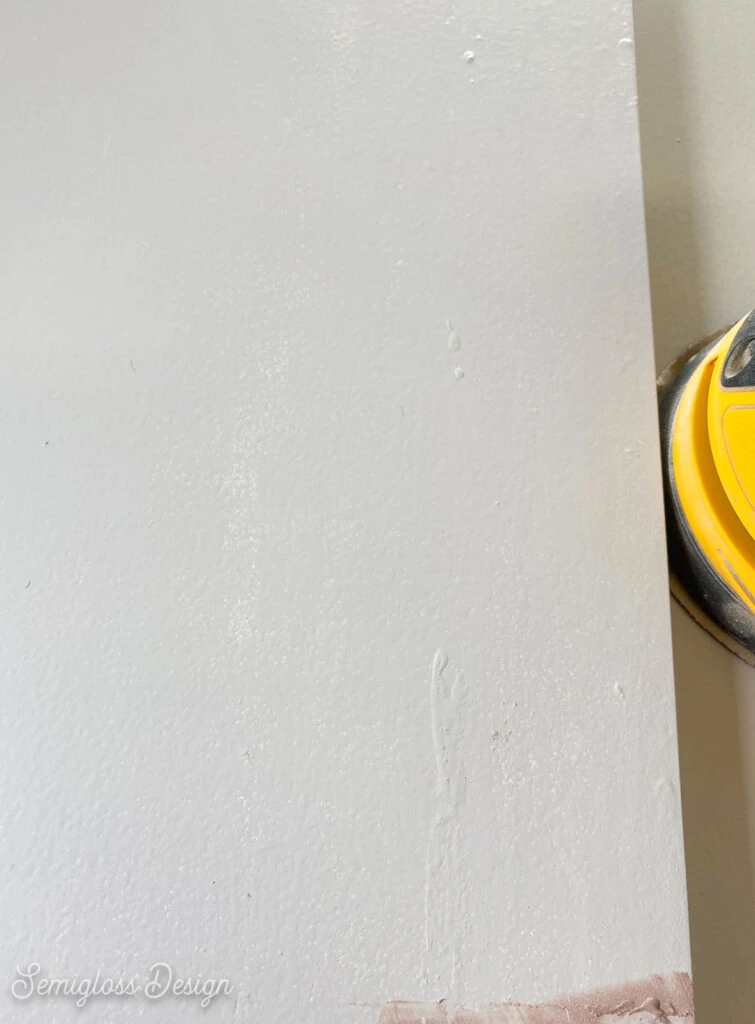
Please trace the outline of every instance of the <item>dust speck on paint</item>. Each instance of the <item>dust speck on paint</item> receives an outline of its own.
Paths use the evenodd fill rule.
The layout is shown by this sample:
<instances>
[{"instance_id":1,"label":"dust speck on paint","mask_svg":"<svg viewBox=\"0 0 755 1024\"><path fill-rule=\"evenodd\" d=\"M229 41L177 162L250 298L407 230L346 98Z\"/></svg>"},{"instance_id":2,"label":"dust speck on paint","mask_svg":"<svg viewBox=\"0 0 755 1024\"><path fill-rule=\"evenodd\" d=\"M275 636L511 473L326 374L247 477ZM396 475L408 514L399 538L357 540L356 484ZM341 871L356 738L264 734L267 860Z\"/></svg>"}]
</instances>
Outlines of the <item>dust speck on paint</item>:
<instances>
[{"instance_id":1,"label":"dust speck on paint","mask_svg":"<svg viewBox=\"0 0 755 1024\"><path fill-rule=\"evenodd\" d=\"M454 375L457 380L461 380L464 376L464 372L463 369L457 366L454 370Z\"/></svg>"}]
</instances>

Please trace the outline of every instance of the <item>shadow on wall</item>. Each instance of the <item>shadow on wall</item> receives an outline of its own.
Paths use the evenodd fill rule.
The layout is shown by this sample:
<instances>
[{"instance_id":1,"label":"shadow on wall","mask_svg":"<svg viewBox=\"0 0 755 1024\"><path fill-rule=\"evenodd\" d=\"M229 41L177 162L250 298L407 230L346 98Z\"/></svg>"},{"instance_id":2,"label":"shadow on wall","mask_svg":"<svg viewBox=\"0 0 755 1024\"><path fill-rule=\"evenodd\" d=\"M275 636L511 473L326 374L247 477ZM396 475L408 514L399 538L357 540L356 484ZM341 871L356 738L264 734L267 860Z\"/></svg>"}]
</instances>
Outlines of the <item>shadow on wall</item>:
<instances>
[{"instance_id":1,"label":"shadow on wall","mask_svg":"<svg viewBox=\"0 0 755 1024\"><path fill-rule=\"evenodd\" d=\"M647 234L656 358L660 369L707 333L701 297L702 289L697 211L695 207L694 169L689 148L690 133L687 129L686 87L676 0L635 0L634 7L639 112Z\"/></svg>"},{"instance_id":2,"label":"shadow on wall","mask_svg":"<svg viewBox=\"0 0 755 1024\"><path fill-rule=\"evenodd\" d=\"M755 908L747 818L747 803L740 738L739 667L734 657L710 637L673 601L672 618L686 862L697 1024L750 1024L755 1018Z\"/></svg>"},{"instance_id":3,"label":"shadow on wall","mask_svg":"<svg viewBox=\"0 0 755 1024\"><path fill-rule=\"evenodd\" d=\"M740 735L742 684L755 686L755 681L743 674L735 658L708 637L673 601L672 617L686 861L697 1024L750 1024L755 1018L755 907L747 800ZM702 288L694 173L687 142L689 136L680 13L682 0L634 0L640 121L650 273L657 363L661 367L706 333L701 297Z\"/></svg>"}]
</instances>

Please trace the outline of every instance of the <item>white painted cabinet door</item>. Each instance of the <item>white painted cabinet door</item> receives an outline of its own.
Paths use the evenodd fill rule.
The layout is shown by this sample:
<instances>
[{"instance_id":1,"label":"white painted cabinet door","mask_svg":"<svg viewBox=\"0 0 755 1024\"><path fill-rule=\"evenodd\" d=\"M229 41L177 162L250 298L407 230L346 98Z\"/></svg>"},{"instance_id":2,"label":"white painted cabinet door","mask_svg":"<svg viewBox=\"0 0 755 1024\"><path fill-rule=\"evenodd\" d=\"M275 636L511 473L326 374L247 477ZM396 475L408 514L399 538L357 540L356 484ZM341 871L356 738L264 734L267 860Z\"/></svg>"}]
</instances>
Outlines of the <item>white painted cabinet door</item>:
<instances>
[{"instance_id":1,"label":"white painted cabinet door","mask_svg":"<svg viewBox=\"0 0 755 1024\"><path fill-rule=\"evenodd\" d=\"M509 1001L568 1005L574 1022L648 1006L689 1018L688 951L663 530L629 4L327 3L26 1L1 13L3 236L2 300L4 731L3 1015L34 1022L82 1020L72 995L39 991L47 978L133 978L134 993L91 999L99 1022L192 1020L312 1024L452 1018L458 1006L512 1020ZM229 979L203 1012L199 986ZM609 994L566 1002L559 995L609 987ZM161 993L169 968L180 991Z\"/></svg>"}]
</instances>

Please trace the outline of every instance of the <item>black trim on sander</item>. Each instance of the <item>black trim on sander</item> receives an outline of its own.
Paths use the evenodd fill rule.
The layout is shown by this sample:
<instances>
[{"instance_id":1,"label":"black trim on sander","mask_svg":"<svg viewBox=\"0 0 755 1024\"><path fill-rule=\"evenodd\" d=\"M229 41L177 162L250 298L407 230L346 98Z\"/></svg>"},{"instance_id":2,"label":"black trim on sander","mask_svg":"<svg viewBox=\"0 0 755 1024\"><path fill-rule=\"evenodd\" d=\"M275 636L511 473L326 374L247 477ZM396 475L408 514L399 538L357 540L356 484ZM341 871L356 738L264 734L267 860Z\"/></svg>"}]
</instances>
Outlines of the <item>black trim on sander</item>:
<instances>
[{"instance_id":1,"label":"black trim on sander","mask_svg":"<svg viewBox=\"0 0 755 1024\"><path fill-rule=\"evenodd\" d=\"M744 321L729 349L723 369L721 380L721 387L728 389L746 388L751 389L755 386L755 310L753 310Z\"/></svg>"}]
</instances>

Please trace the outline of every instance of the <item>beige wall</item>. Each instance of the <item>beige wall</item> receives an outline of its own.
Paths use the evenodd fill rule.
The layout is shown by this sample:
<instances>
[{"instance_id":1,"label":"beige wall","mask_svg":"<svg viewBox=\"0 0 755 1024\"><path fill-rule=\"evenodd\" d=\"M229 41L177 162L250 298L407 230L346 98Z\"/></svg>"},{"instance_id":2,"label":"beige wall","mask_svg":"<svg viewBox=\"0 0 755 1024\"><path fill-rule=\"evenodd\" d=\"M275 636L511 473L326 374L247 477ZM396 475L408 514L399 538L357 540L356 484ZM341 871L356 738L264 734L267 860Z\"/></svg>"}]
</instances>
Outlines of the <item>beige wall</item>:
<instances>
[{"instance_id":1,"label":"beige wall","mask_svg":"<svg viewBox=\"0 0 755 1024\"><path fill-rule=\"evenodd\" d=\"M658 363L662 366L691 343L738 318L755 303L755 153L752 130L755 118L752 58L755 33L750 2L734 0L723 7L710 0L693 4L680 0L635 0L636 42L654 328ZM755 899L753 893L755 834L755 673L713 642L677 607L672 609L693 962L698 1024L750 1024L755 1013Z\"/></svg>"}]
</instances>

